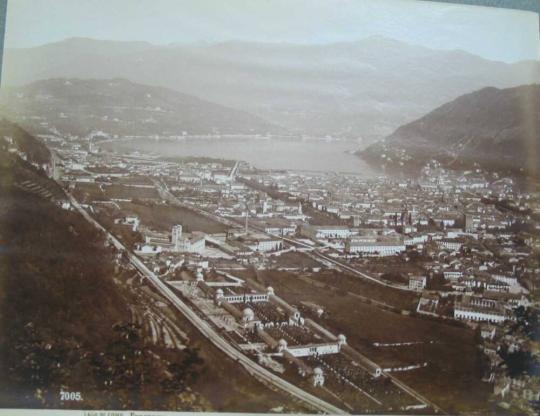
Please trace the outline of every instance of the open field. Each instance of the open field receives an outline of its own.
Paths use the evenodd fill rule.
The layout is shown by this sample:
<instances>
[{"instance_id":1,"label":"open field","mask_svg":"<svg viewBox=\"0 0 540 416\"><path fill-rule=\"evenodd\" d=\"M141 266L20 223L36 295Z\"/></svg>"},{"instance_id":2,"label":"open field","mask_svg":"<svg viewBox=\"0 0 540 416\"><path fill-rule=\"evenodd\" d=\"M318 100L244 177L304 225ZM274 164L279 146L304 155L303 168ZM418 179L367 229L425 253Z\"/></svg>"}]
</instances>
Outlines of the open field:
<instances>
[{"instance_id":1,"label":"open field","mask_svg":"<svg viewBox=\"0 0 540 416\"><path fill-rule=\"evenodd\" d=\"M284 272L260 271L258 275L258 281L266 285L272 285L278 294L293 304L299 305L302 300L324 306L326 313L320 321L333 332L346 334L349 344L362 352L385 368L400 365L410 365L423 362L429 362L426 368L405 373L396 373L398 378L406 382L447 411L460 411L465 412L485 410L490 386L482 381L481 357L476 346L474 331L466 328L438 321L392 312L361 302L346 292L333 290L324 290L303 281L293 274ZM421 342L421 344L404 347L377 347L372 344L381 343L412 342Z\"/></svg>"},{"instance_id":2,"label":"open field","mask_svg":"<svg viewBox=\"0 0 540 416\"><path fill-rule=\"evenodd\" d=\"M138 187L134 186L113 184L114 185L104 185L103 188L105 196L110 199L158 199L159 195L156 189L154 188Z\"/></svg>"},{"instance_id":3,"label":"open field","mask_svg":"<svg viewBox=\"0 0 540 416\"><path fill-rule=\"evenodd\" d=\"M103 191L98 183L77 183L72 193L76 196L78 200L84 203L89 203L93 201L102 201L107 199Z\"/></svg>"},{"instance_id":4,"label":"open field","mask_svg":"<svg viewBox=\"0 0 540 416\"><path fill-rule=\"evenodd\" d=\"M96 200L123 199L127 200L136 199L159 199L158 191L153 188L142 187L118 184L92 183L77 183L74 194L78 196L80 200L90 202Z\"/></svg>"},{"instance_id":5,"label":"open field","mask_svg":"<svg viewBox=\"0 0 540 416\"><path fill-rule=\"evenodd\" d=\"M127 185L153 185L152 181L149 177L140 175L133 175L135 174L119 178L115 178L112 180L120 184Z\"/></svg>"},{"instance_id":6,"label":"open field","mask_svg":"<svg viewBox=\"0 0 540 416\"><path fill-rule=\"evenodd\" d=\"M272 259L275 264L273 263L271 267L298 268L303 269L308 268L319 267L320 263L304 254L300 252L289 252L278 255L280 256L273 256Z\"/></svg>"},{"instance_id":7,"label":"open field","mask_svg":"<svg viewBox=\"0 0 540 416\"><path fill-rule=\"evenodd\" d=\"M340 291L346 291L380 302L384 303L401 310L415 310L419 296L418 294L382 286L365 280L356 276L332 270L323 270L317 273L303 274L307 278L312 280L321 284L327 285Z\"/></svg>"},{"instance_id":8,"label":"open field","mask_svg":"<svg viewBox=\"0 0 540 416\"><path fill-rule=\"evenodd\" d=\"M124 212L135 214L139 216L142 224L154 229L164 231L169 231L173 225L182 224L185 231L201 231L207 233L221 233L227 230L226 226L201 215L187 208L162 204L147 204L123 202L120 204Z\"/></svg>"},{"instance_id":9,"label":"open field","mask_svg":"<svg viewBox=\"0 0 540 416\"><path fill-rule=\"evenodd\" d=\"M408 283L408 274L415 275L425 275L426 272L422 265L421 261L415 260L404 261L401 257L395 256L397 257L374 258L370 258L366 263L364 259L359 261L359 268L369 274L382 274L381 278L394 282L407 285Z\"/></svg>"}]
</instances>

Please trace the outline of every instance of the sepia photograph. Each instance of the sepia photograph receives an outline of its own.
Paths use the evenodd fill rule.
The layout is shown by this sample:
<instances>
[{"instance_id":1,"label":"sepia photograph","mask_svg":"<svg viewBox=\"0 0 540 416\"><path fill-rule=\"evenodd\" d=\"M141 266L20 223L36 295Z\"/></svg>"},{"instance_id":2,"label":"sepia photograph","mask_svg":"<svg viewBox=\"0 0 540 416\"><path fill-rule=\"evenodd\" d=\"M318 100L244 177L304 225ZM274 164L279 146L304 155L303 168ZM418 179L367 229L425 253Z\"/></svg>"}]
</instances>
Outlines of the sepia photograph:
<instances>
[{"instance_id":1,"label":"sepia photograph","mask_svg":"<svg viewBox=\"0 0 540 416\"><path fill-rule=\"evenodd\" d=\"M0 90L0 415L160 416L190 413L534 416L540 413L540 2L523 0L0 0L1 85Z\"/></svg>"}]
</instances>

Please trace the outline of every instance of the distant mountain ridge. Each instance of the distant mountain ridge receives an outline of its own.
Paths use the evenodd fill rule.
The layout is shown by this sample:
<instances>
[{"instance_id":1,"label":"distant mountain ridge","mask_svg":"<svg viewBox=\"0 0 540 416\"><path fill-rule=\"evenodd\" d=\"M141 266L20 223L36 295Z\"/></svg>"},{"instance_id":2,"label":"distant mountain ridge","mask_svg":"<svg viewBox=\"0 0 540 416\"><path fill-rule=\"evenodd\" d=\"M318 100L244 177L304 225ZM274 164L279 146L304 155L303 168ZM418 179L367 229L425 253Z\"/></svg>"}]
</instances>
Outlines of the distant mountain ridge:
<instances>
[{"instance_id":1,"label":"distant mountain ridge","mask_svg":"<svg viewBox=\"0 0 540 416\"><path fill-rule=\"evenodd\" d=\"M400 127L383 141L372 145L358 154L373 164L390 169L418 170L428 159L436 159L442 162L445 166L470 168L476 166L494 170L540 176L540 84L535 84L506 89L486 88L460 97L434 110L418 120Z\"/></svg>"},{"instance_id":2,"label":"distant mountain ridge","mask_svg":"<svg viewBox=\"0 0 540 416\"><path fill-rule=\"evenodd\" d=\"M22 87L8 88L0 92L0 109L9 116L35 132L47 132L52 126L62 133L83 136L95 131L100 131L112 136L117 135L151 136L156 135L179 136L186 134L250 134L283 133L284 129L245 112L229 108L169 89L138 84L124 79L98 80L92 79L72 79L59 78L38 81Z\"/></svg>"},{"instance_id":3,"label":"distant mountain ridge","mask_svg":"<svg viewBox=\"0 0 540 416\"><path fill-rule=\"evenodd\" d=\"M392 39L375 37L352 42L314 45L233 41L213 44L186 44L154 45L143 42L102 41L78 38L27 49L6 49L3 78L4 85L23 85L37 80L57 77L102 79L125 78L137 83L166 87L229 107L249 112L299 134L332 135L372 140L384 137L400 126L463 94L488 86L503 88L540 81L540 62L505 63L489 61L462 51L444 51L406 44Z\"/></svg>"}]
</instances>

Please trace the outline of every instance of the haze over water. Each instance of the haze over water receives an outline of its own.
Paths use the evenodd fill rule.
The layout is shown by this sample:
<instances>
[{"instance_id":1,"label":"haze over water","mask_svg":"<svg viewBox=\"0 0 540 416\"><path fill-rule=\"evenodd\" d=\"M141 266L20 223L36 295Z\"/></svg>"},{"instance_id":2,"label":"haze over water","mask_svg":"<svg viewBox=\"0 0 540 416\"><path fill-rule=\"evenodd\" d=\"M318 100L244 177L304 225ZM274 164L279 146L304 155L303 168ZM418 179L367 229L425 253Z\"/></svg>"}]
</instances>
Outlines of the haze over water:
<instances>
[{"instance_id":1,"label":"haze over water","mask_svg":"<svg viewBox=\"0 0 540 416\"><path fill-rule=\"evenodd\" d=\"M169 157L186 157L190 156L228 159L245 161L260 169L274 169L353 173L368 177L374 175L373 170L361 159L352 153L360 147L358 142L343 140L336 141L312 140L242 139L222 139L189 138L184 140L166 140L136 139L114 143L107 143L103 145L106 149L125 150L137 150L143 152L150 152Z\"/></svg>"}]
</instances>

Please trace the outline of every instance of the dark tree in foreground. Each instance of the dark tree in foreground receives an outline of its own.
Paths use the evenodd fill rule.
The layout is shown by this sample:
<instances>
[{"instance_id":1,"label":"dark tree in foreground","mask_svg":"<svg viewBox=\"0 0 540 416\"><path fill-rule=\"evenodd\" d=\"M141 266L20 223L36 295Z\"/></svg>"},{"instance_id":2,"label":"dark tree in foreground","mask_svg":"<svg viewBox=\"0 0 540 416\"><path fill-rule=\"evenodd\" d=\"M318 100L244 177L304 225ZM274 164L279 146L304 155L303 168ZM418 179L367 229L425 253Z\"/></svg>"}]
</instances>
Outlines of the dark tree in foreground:
<instances>
[{"instance_id":1,"label":"dark tree in foreground","mask_svg":"<svg viewBox=\"0 0 540 416\"><path fill-rule=\"evenodd\" d=\"M165 391L173 396L174 404L174 410L178 410L178 397L180 394L189 390L189 386L194 384L194 383L200 375L201 367L204 362L199 356L197 350L188 348L183 351L183 357L178 361L172 362L167 366L167 370L170 376L163 381L162 384Z\"/></svg>"},{"instance_id":2,"label":"dark tree in foreground","mask_svg":"<svg viewBox=\"0 0 540 416\"><path fill-rule=\"evenodd\" d=\"M146 343L141 333L141 328L133 324L117 325L114 329L116 336L108 345L103 353L99 354L94 361L95 366L96 378L107 389L111 407L146 409L168 409L167 403L173 398L175 407L178 407L178 395L186 390L196 380L203 362L196 350L190 349L174 352L162 352L167 356L172 355L178 361L168 361L155 353L150 345Z\"/></svg>"}]
</instances>

